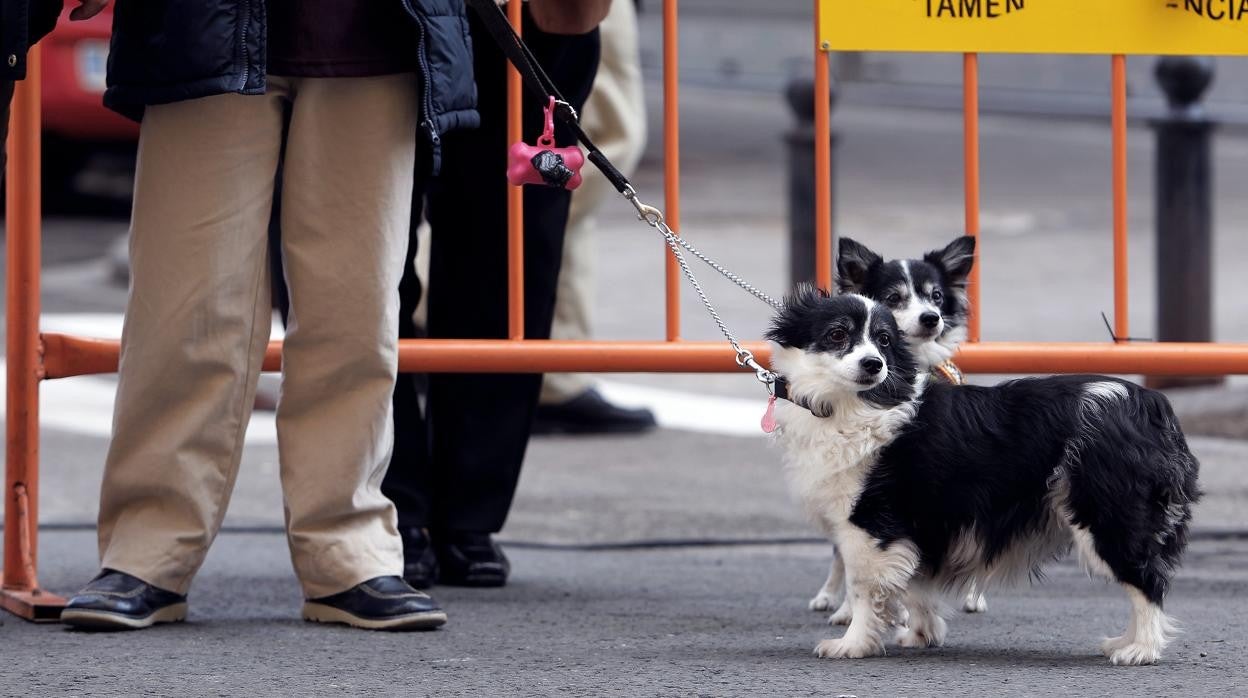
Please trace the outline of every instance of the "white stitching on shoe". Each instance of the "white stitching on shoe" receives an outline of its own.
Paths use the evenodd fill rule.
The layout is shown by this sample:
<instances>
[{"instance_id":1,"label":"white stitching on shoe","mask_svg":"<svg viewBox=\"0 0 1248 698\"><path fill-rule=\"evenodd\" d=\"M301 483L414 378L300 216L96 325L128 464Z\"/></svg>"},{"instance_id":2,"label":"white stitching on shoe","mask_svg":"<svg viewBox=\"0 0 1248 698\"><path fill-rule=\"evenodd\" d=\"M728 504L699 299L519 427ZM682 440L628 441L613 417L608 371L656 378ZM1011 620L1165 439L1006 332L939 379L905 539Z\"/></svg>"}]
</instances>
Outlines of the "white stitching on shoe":
<instances>
[{"instance_id":1,"label":"white stitching on shoe","mask_svg":"<svg viewBox=\"0 0 1248 698\"><path fill-rule=\"evenodd\" d=\"M144 587L140 586L133 590L125 593L101 590L97 591L91 589L89 584L80 595L90 595L103 596L115 598L134 598L141 595L144 591Z\"/></svg>"}]
</instances>

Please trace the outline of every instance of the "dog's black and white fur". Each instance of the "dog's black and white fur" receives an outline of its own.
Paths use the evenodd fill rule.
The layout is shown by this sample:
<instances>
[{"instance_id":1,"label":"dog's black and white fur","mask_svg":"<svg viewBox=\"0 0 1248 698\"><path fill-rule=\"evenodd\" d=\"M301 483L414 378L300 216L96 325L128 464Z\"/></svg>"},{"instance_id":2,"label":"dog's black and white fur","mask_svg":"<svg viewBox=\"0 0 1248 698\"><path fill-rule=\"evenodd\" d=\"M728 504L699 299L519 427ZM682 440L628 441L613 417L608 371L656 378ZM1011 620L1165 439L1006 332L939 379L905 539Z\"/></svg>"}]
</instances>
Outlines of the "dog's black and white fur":
<instances>
[{"instance_id":1,"label":"dog's black and white fur","mask_svg":"<svg viewBox=\"0 0 1248 698\"><path fill-rule=\"evenodd\" d=\"M1069 376L1015 380L994 387L930 385L919 370L888 308L858 294L829 297L806 286L788 297L767 335L774 344L772 366L787 380L790 396L830 416L822 418L790 401L777 402L778 441L784 446L787 477L809 515L827 532L843 558L853 619L843 638L820 641L815 651L820 657L860 657L884 653L885 635L907 609L910 618L896 638L905 647L942 645L947 631L937 599L942 591L959 591L972 579L988 583L1037 574L1041 565L1074 546L1087 570L1119 582L1133 608L1125 633L1105 641L1101 649L1116 665L1156 663L1173 629L1161 605L1185 545L1192 504L1198 499L1197 465L1165 396L1125 381L1099 376Z\"/></svg>"},{"instance_id":2,"label":"dog's black and white fur","mask_svg":"<svg viewBox=\"0 0 1248 698\"><path fill-rule=\"evenodd\" d=\"M975 237L963 236L954 240L942 249L929 251L920 259L887 260L862 244L848 238L840 238L837 262L837 286L842 293L858 293L885 305L892 313L921 372L928 372L949 359L966 336L968 302L966 294L967 281L974 261ZM831 624L847 625L852 618L852 608L844 594L844 567L839 557L834 555L826 581L807 606L813 611L833 611L828 619ZM961 605L966 612L984 612L988 606L984 595L972 581Z\"/></svg>"}]
</instances>

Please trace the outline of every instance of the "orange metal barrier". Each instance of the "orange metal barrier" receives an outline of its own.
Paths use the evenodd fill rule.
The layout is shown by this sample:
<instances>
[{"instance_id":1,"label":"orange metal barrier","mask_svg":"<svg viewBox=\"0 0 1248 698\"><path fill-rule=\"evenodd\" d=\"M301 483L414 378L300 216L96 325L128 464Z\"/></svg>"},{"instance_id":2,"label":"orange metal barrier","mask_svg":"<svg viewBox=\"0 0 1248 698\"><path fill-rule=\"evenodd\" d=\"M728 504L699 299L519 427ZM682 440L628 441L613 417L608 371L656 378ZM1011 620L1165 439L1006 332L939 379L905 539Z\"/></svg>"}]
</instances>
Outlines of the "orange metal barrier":
<instances>
[{"instance_id":1,"label":"orange metal barrier","mask_svg":"<svg viewBox=\"0 0 1248 698\"><path fill-rule=\"evenodd\" d=\"M118 342L39 332L40 197L39 176L39 51L30 52L29 79L19 84L13 110L8 186L6 466L3 588L0 597L3 607L30 620L54 620L63 600L40 590L37 580L38 432L38 393L41 380L117 371ZM517 187L508 194L509 340L412 340L401 342L400 365L403 371L510 372L588 371L611 372L739 372L727 343L680 341L679 271L670 253L667 260L665 341L557 341L524 339L522 198ZM980 262L977 257L970 283L970 342L959 353L958 364L969 373L1047 373L1080 372L1165 375L1248 374L1248 344L1178 343L1154 344L980 342ZM1127 338L1127 187L1125 57L1112 56L1112 136L1114 332L1118 338ZM666 219L673 229L679 229L679 144L677 0L664 0L663 70ZM964 119L965 221L967 234L978 235L980 206L977 54L964 55ZM816 283L828 290L832 284L831 139L816 137ZM828 57L815 43L815 133L829 134L830 75ZM519 140L520 83L513 69L508 89L511 140ZM266 356L264 370L279 369L281 345L273 342ZM764 364L770 353L763 343L744 344ZM518 27L519 3L510 3L509 16Z\"/></svg>"},{"instance_id":2,"label":"orange metal barrier","mask_svg":"<svg viewBox=\"0 0 1248 698\"><path fill-rule=\"evenodd\" d=\"M36 577L37 557L39 412L39 383L45 376L43 366L44 353L39 334L40 294L40 103L41 57L37 49L28 56L27 80L18 84L11 110L11 134L7 147L10 160L6 204L6 360L7 364L5 513L3 578L0 584L0 607L31 620L56 620L64 600L41 590Z\"/></svg>"}]
</instances>

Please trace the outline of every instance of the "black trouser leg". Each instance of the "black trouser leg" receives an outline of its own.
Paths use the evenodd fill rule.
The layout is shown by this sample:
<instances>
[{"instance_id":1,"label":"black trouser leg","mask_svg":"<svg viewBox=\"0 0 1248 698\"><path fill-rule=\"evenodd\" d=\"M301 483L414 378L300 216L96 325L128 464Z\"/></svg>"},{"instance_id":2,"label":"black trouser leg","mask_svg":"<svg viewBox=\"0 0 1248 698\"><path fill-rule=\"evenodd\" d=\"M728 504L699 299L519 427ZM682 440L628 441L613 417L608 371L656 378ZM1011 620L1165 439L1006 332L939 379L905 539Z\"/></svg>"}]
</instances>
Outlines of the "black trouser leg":
<instances>
[{"instance_id":1,"label":"black trouser leg","mask_svg":"<svg viewBox=\"0 0 1248 698\"><path fill-rule=\"evenodd\" d=\"M383 488L399 507L400 526L427 526L435 529L492 532L502 529L517 485L541 382L540 374L447 374L430 376L427 430L414 400L396 394L396 432L397 436L395 456ZM443 170L429 194L429 218L433 231L429 285L429 337L505 339L508 335L507 301L505 61L486 31L471 17L482 126L478 130L450 133L443 140ZM562 190L525 187L525 337L540 339L549 337L570 194ZM597 32L577 37L544 36L529 21L524 36L566 98L579 109L587 97L598 65ZM525 141L532 142L542 132L542 101L525 94ZM406 319L419 297L419 286L405 279L403 305ZM426 436L430 440L422 460L417 438ZM571 144L568 134L560 134L559 145ZM405 437L413 448L399 448Z\"/></svg>"}]
</instances>

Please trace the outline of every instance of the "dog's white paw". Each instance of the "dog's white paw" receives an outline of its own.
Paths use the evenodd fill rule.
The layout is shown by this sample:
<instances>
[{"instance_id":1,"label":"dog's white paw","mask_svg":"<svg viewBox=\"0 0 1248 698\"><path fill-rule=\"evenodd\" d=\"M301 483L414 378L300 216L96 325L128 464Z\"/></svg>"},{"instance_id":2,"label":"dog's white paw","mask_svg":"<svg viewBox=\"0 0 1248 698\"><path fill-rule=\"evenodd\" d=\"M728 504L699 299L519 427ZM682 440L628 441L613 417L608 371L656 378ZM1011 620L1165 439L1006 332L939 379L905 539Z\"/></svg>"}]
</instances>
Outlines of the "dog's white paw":
<instances>
[{"instance_id":1,"label":"dog's white paw","mask_svg":"<svg viewBox=\"0 0 1248 698\"><path fill-rule=\"evenodd\" d=\"M1114 650L1109 656L1112 664L1120 666L1135 666L1156 664L1160 657L1161 651L1156 645L1140 643L1131 643Z\"/></svg>"},{"instance_id":2,"label":"dog's white paw","mask_svg":"<svg viewBox=\"0 0 1248 698\"><path fill-rule=\"evenodd\" d=\"M943 619L937 618L932 625L925 627L905 627L899 628L895 639L900 646L908 648L921 648L938 647L943 645L947 634L947 627Z\"/></svg>"},{"instance_id":3,"label":"dog's white paw","mask_svg":"<svg viewBox=\"0 0 1248 698\"><path fill-rule=\"evenodd\" d=\"M1110 657L1117 651L1132 643L1132 636L1124 635L1104 639L1101 645L1101 651L1105 656Z\"/></svg>"},{"instance_id":4,"label":"dog's white paw","mask_svg":"<svg viewBox=\"0 0 1248 698\"><path fill-rule=\"evenodd\" d=\"M825 612L831 610L837 607L838 603L835 597L830 593L825 590L821 590L817 595L810 600L808 607L810 611Z\"/></svg>"},{"instance_id":5,"label":"dog's white paw","mask_svg":"<svg viewBox=\"0 0 1248 698\"><path fill-rule=\"evenodd\" d=\"M829 616L828 623L832 625L849 625L853 618L852 608L849 603L843 603L836 611Z\"/></svg>"},{"instance_id":6,"label":"dog's white paw","mask_svg":"<svg viewBox=\"0 0 1248 698\"><path fill-rule=\"evenodd\" d=\"M973 592L967 595L964 600L963 607L964 612L969 613L981 613L987 611L986 599L982 593Z\"/></svg>"},{"instance_id":7,"label":"dog's white paw","mask_svg":"<svg viewBox=\"0 0 1248 698\"><path fill-rule=\"evenodd\" d=\"M926 648L939 645L934 640L923 633L910 628L901 628L896 635L896 643L902 647L909 648Z\"/></svg>"},{"instance_id":8,"label":"dog's white paw","mask_svg":"<svg viewBox=\"0 0 1248 698\"><path fill-rule=\"evenodd\" d=\"M827 639L822 641L815 647L814 654L820 658L859 658L884 655L883 646L867 643L846 641L845 638L840 639Z\"/></svg>"}]
</instances>

